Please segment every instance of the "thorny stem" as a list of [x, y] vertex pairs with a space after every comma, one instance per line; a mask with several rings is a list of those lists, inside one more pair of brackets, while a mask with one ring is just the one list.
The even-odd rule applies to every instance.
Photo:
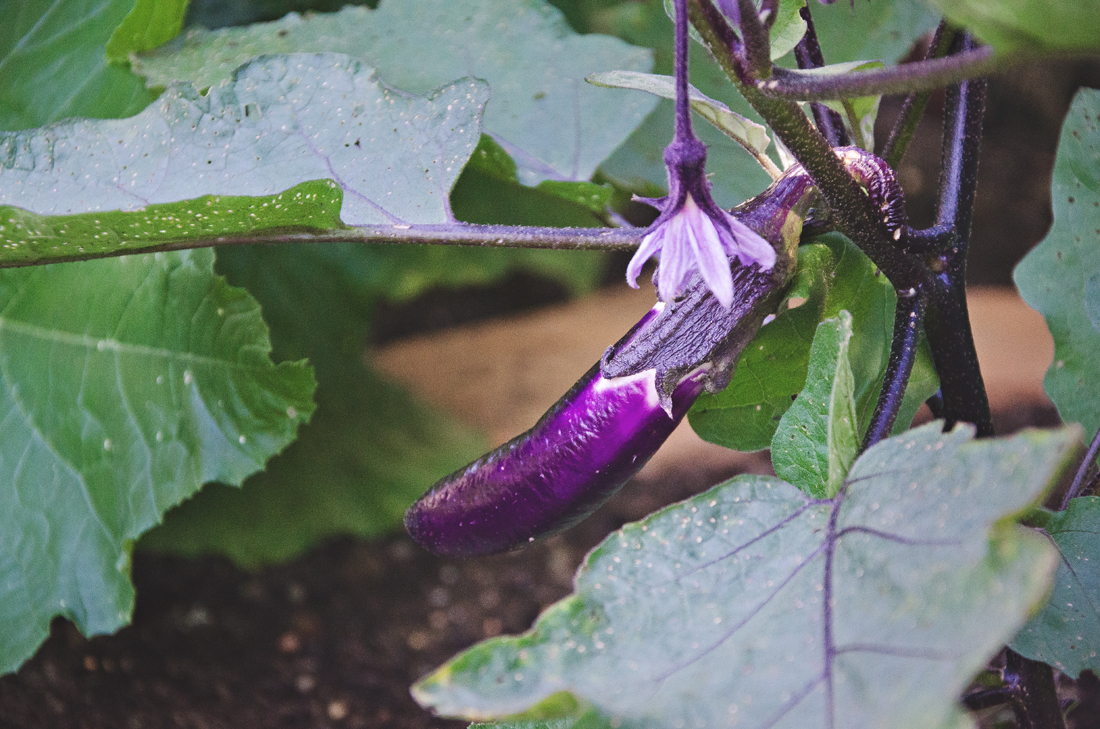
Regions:
[[[931, 96], [931, 90], [925, 90], [908, 94], [891, 131], [884, 145], [881, 156], [892, 168], [897, 169], [903, 158]], [[947, 28], [946, 21], [942, 21], [930, 42], [926, 55], [926, 59], [943, 57], [954, 43], [957, 33]]]
[[1070, 501], [1080, 495], [1083, 491], [1086, 484], [1085, 478], [1090, 468], [1096, 459], [1098, 452], [1100, 452], [1100, 429], [1092, 440], [1092, 442], [1077, 471], [1073, 480], [1062, 501], [1060, 509], [1064, 511], [1067, 507]]
[[[824, 66], [824, 58], [818, 41], [808, 4], [799, 9], [800, 16], [806, 24], [806, 31], [794, 50], [799, 69], [818, 68]], [[820, 102], [811, 102], [811, 109], [818, 129], [833, 147], [847, 146], [851, 143], [840, 115]]]
[[833, 75], [813, 75], [776, 67], [767, 80], [761, 79], [755, 81], [756, 86], [769, 97], [791, 100], [808, 101], [834, 100], [885, 94], [900, 94], [915, 91], [929, 91], [963, 80], [985, 76], [996, 70], [1003, 70], [1008, 64], [989, 47], [979, 47], [951, 56], [886, 67]]

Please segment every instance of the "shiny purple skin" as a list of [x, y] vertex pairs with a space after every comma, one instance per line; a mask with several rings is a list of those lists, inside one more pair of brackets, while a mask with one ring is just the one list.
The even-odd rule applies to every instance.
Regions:
[[673, 431], [703, 389], [701, 376], [688, 376], [674, 391], [671, 416], [661, 407], [652, 370], [634, 376], [606, 379], [596, 364], [532, 429], [438, 483], [405, 513], [405, 527], [420, 545], [438, 554], [455, 557], [471, 557], [503, 551], [526, 544], [536, 538], [568, 528], [591, 513], [642, 468]]

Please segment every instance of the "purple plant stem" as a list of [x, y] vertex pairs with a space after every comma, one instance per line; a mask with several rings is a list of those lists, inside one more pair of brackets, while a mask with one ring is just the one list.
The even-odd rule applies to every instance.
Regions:
[[1074, 478], [1061, 503], [1060, 510], [1065, 510], [1072, 499], [1080, 495], [1083, 491], [1086, 484], [1085, 478], [1089, 469], [1096, 459], [1098, 452], [1100, 452], [1100, 430], [1098, 430], [1091, 443], [1076, 473]]
[[[946, 429], [961, 421], [974, 423], [979, 437], [993, 436], [992, 419], [970, 327], [965, 290], [966, 259], [975, 197], [986, 87], [984, 80], [967, 80], [949, 87], [946, 92], [942, 162], [936, 226], [949, 228], [954, 234], [952, 245], [939, 256], [930, 288], [929, 310], [925, 320], [925, 329], [941, 384]], [[968, 36], [960, 35], [957, 49], [965, 51], [973, 45]]]
[[[808, 4], [799, 9], [800, 16], [807, 25], [806, 32], [794, 49], [797, 64], [800, 69], [818, 68], [825, 65], [824, 58], [817, 37]], [[838, 113], [819, 102], [811, 102], [811, 109], [818, 129], [833, 147], [847, 146], [851, 143], [841, 117]]]
[[923, 322], [926, 296], [923, 288], [917, 288], [904, 292], [899, 292], [896, 307], [891, 351], [879, 399], [864, 438], [861, 451], [889, 436], [901, 407], [909, 377], [916, 358]]
[[1004, 676], [1009, 686], [1014, 690], [1016, 701], [1019, 729], [1065, 729], [1065, 724], [1053, 677], [1053, 671], [1049, 665], [1029, 659], [1007, 648]]
[[770, 80], [757, 82], [758, 89], [770, 97], [789, 100], [810, 101], [837, 100], [847, 98], [885, 94], [898, 94], [934, 89], [966, 79], [981, 77], [1006, 67], [1006, 62], [996, 56], [990, 47], [971, 48], [965, 52], [947, 57], [829, 76], [815, 77], [800, 74], [781, 68], [774, 68]]
[[[900, 164], [931, 96], [931, 90], [910, 92], [906, 97], [880, 155], [891, 167], [897, 168]], [[946, 21], [941, 21], [926, 51], [925, 59], [943, 57], [949, 50], [957, 35], [955, 31], [947, 30]]]

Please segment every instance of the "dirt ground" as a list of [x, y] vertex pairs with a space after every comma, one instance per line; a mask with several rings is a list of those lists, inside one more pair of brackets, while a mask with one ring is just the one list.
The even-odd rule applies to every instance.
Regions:
[[[337, 538], [292, 562], [250, 574], [217, 557], [194, 560], [136, 554], [133, 573], [138, 595], [135, 622], [115, 635], [86, 640], [67, 621], [55, 620], [49, 640], [18, 673], [0, 678], [0, 728], [119, 729], [278, 727], [460, 727], [466, 724], [435, 719], [412, 703], [407, 686], [459, 650], [484, 637], [526, 630], [541, 610], [570, 591], [572, 574], [585, 553], [610, 531], [741, 471], [768, 472], [769, 463], [763, 454], [740, 458], [734, 466], [681, 462], [672, 477], [636, 479], [591, 518], [572, 531], [517, 553], [465, 562], [441, 559], [423, 552], [401, 533], [377, 542]], [[993, 94], [976, 216], [972, 278], [979, 283], [1005, 283], [1015, 261], [1049, 226], [1049, 179], [1061, 116], [1076, 82], [1100, 79], [1094, 68], [1035, 70], [998, 85]], [[386, 340], [463, 318], [455, 301], [493, 301], [492, 307], [470, 305], [480, 316], [510, 311], [532, 302], [528, 284], [513, 296], [506, 285], [487, 293], [433, 294], [414, 306], [391, 310]], [[918, 139], [901, 173], [917, 220], [930, 215], [939, 143], [933, 126]], [[1079, 695], [1081, 706], [1070, 716], [1077, 728], [1100, 726], [1100, 682], [1088, 673], [1081, 682], [1061, 681], [1066, 699]], [[1028, 425], [1053, 425], [1058, 419], [1050, 405], [1028, 399], [997, 411], [998, 431], [1006, 433]], [[983, 720], [990, 726], [1002, 717], [988, 715]], [[550, 285], [542, 300], [558, 296]]]

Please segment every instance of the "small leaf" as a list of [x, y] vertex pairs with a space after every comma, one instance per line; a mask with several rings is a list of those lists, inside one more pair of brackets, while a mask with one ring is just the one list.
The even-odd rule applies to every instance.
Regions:
[[151, 50], [167, 42], [176, 36], [182, 28], [189, 0], [137, 0], [130, 12], [111, 36], [106, 46], [107, 59], [112, 63], [128, 65], [132, 54]]
[[[771, 141], [766, 127], [731, 111], [726, 105], [707, 96], [689, 84], [689, 97], [692, 109], [721, 132], [741, 145], [759, 160], [764, 155]], [[585, 79], [590, 83], [602, 87], [639, 90], [667, 99], [675, 99], [674, 77], [626, 71], [610, 71], [593, 74]]]
[[573, 33], [558, 10], [539, 0], [454, 0], [444, 3], [425, 0], [382, 3], [377, 10], [348, 6], [336, 13], [302, 16], [292, 13], [275, 22], [213, 31], [194, 29], [162, 49], [134, 61], [135, 70], [147, 76], [150, 85], [165, 85], [185, 79], [202, 88], [227, 80], [237, 66], [260, 54], [331, 51], [346, 53], [375, 68], [386, 83], [413, 93], [427, 93], [463, 74], [485, 80], [492, 90], [493, 103], [485, 109], [484, 129], [515, 159], [521, 183], [532, 185], [544, 179], [588, 181], [598, 165], [629, 135], [656, 103], [644, 98], [587, 88], [582, 81], [586, 75], [605, 68], [648, 69], [652, 61], [649, 51], [630, 47], [618, 39]]
[[0, 130], [17, 130], [42, 126], [68, 117], [119, 118], [138, 113], [156, 98], [156, 93], [146, 88], [141, 78], [126, 68], [109, 63], [105, 53], [106, 44], [134, 6], [134, 0], [89, 0], [85, 2], [58, 2], [54, 0], [5, 0], [0, 6], [3, 28], [0, 38]]
[[269, 196], [309, 180], [334, 178], [344, 191], [341, 217], [346, 224], [443, 222], [448, 219], [447, 196], [479, 137], [479, 118], [489, 93], [483, 81], [463, 79], [424, 98], [407, 96], [380, 83], [373, 70], [339, 54], [305, 54], [261, 58], [239, 70], [233, 83], [200, 94], [187, 84], [173, 86], [143, 113], [125, 120], [75, 120], [24, 132], [0, 134], [0, 172], [5, 178], [0, 204], [21, 207], [39, 214], [61, 215], [104, 210], [138, 210], [149, 205], [189, 200], [205, 195]]
[[845, 489], [830, 501], [813, 501], [787, 483], [763, 476], [743, 476], [622, 529], [595, 548], [576, 577], [574, 594], [546, 610], [525, 635], [491, 639], [469, 649], [413, 687], [417, 700], [444, 715], [483, 719], [512, 715], [566, 690], [615, 727], [888, 727], [900, 729], [965, 725], [956, 699], [974, 674], [1017, 628], [1047, 590], [1056, 559], [1045, 539], [1004, 520], [1038, 501], [1067, 464], [1080, 438], [1077, 428], [973, 442], [969, 425], [944, 434], [935, 422], [873, 446], [853, 466]]
[[[688, 415], [693, 429], [704, 439], [737, 450], [760, 450], [770, 446], [780, 419], [805, 384], [810, 348], [818, 323], [847, 309], [852, 315], [854, 333], [849, 347], [860, 435], [865, 431], [875, 407], [888, 362], [896, 296], [890, 283], [858, 248], [842, 235], [832, 234], [816, 238], [814, 243], [799, 247], [799, 268], [787, 297], [806, 298], [805, 303], [780, 312], [773, 321], [764, 326], [742, 353], [729, 386], [717, 395], [702, 394]], [[922, 344], [895, 428], [895, 433], [907, 428], [921, 403], [934, 393], [938, 385], [927, 346]]]
[[860, 437], [855, 409], [853, 376], [848, 358], [848, 347], [852, 334], [852, 317], [847, 311], [841, 311], [837, 318], [825, 320], [818, 325], [809, 357], [809, 366], [805, 386], [794, 403], [781, 419], [771, 445], [772, 460], [776, 474], [815, 498], [831, 498], [838, 492], [859, 449]]
[[1064, 422], [1080, 422], [1090, 437], [1100, 426], [1100, 384], [1096, 364], [1100, 359], [1100, 330], [1094, 328], [1090, 315], [1088, 282], [1100, 273], [1100, 106], [1100, 90], [1081, 89], [1076, 96], [1063, 127], [1056, 158], [1051, 190], [1054, 220], [1047, 237], [1023, 259], [1014, 271], [1014, 279], [1025, 301], [1044, 316], [1055, 345], [1054, 360], [1044, 379], [1044, 386]]
[[1053, 515], [1044, 529], [1057, 548], [1060, 559], [1054, 581], [1054, 589], [1046, 606], [1026, 624], [1013, 641], [1011, 647], [1022, 655], [1047, 663], [1076, 679], [1083, 669], [1100, 672], [1100, 533], [1100, 497], [1089, 496], [1071, 500], [1066, 510]]
[[5, 621], [0, 637], [0, 672], [12, 671], [44, 641], [53, 615], [67, 616], [87, 635], [113, 631], [128, 621], [133, 604], [127, 544], [159, 521], [163, 513], [210, 481], [238, 484], [292, 440], [299, 425], [313, 413], [311, 370], [303, 363], [272, 364], [266, 328], [255, 300], [213, 275], [213, 252], [200, 250], [0, 271], [0, 409], [7, 414], [0, 428], [0, 608]]
[[992, 45], [1000, 53], [1022, 52], [1027, 53], [1094, 53], [1100, 49], [1100, 0], [1077, 0], [1073, 3], [1056, 0], [930, 0], [952, 23], [968, 28], [983, 42]]

